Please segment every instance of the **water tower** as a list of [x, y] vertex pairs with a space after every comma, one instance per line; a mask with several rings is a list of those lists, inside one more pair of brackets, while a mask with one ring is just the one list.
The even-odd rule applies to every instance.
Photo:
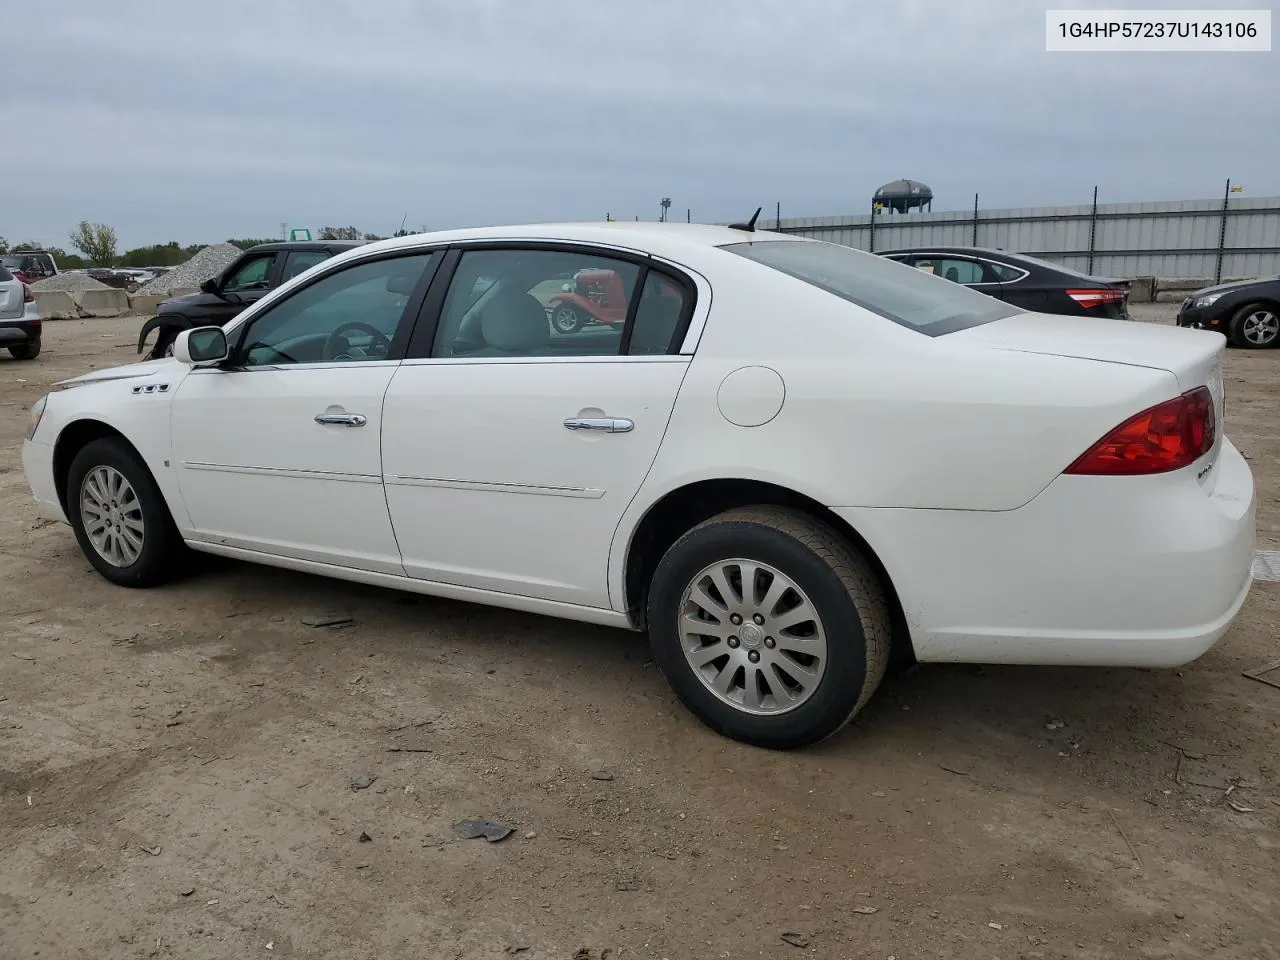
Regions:
[[873, 209], [886, 209], [891, 212], [906, 213], [913, 209], [930, 210], [933, 197], [932, 190], [922, 182], [906, 179], [899, 179], [881, 186], [873, 195]]

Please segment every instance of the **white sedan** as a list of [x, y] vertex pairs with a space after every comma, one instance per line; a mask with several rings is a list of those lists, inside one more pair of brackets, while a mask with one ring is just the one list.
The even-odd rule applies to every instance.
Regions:
[[[1172, 667], [1199, 657], [1225, 633], [1250, 589], [1255, 507], [1251, 469], [1223, 432], [1222, 337], [1211, 333], [1110, 320], [1030, 314], [945, 280], [850, 248], [750, 229], [669, 224], [608, 223], [500, 228], [418, 235], [369, 244], [323, 262], [263, 298], [226, 325], [183, 332], [171, 357], [94, 372], [68, 381], [33, 407], [22, 460], [36, 501], [70, 524], [88, 560], [112, 583], [145, 587], [170, 577], [188, 549], [417, 592], [649, 632], [656, 660], [684, 704], [718, 732], [759, 745], [790, 748], [837, 732], [873, 694], [891, 660]], [[566, 335], [552, 329], [547, 304], [571, 295], [602, 305], [622, 290], [617, 316]]]

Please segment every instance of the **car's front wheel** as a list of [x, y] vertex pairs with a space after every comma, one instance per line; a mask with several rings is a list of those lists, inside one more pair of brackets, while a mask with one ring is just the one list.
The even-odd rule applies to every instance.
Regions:
[[1242, 308], [1233, 316], [1229, 326], [1229, 338], [1235, 346], [1257, 349], [1273, 347], [1280, 341], [1280, 311], [1261, 304], [1250, 304]]
[[32, 360], [37, 358], [41, 351], [41, 343], [40, 338], [23, 344], [13, 346], [8, 348], [11, 355], [15, 360]]
[[768, 748], [789, 748], [818, 742], [840, 730], [868, 700], [885, 673], [890, 654], [890, 613], [881, 585], [865, 559], [834, 530], [803, 512], [777, 507], [751, 507], [731, 510], [703, 522], [681, 537], [661, 559], [650, 586], [647, 615], [654, 657], [681, 701], [708, 726], [731, 738]]
[[171, 578], [185, 555], [185, 548], [160, 491], [147, 467], [127, 444], [117, 438], [102, 438], [86, 444], [73, 458], [68, 475], [66, 499], [67, 515], [83, 553], [102, 577], [121, 586], [142, 587], [155, 585]]
[[559, 303], [553, 307], [551, 317], [552, 324], [557, 333], [570, 334], [577, 332], [585, 325], [585, 321], [579, 311], [572, 305], [565, 303]]

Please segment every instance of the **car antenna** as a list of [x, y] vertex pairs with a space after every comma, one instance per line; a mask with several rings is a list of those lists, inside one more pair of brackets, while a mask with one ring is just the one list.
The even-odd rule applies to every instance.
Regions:
[[755, 232], [755, 224], [762, 211], [762, 207], [758, 207], [756, 211], [746, 223], [731, 223], [728, 228], [749, 232]]

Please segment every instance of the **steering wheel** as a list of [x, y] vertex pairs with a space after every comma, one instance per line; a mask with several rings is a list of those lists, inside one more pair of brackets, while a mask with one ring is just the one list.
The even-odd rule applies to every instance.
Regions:
[[[326, 361], [366, 359], [383, 359], [389, 354], [391, 347], [391, 340], [380, 331], [366, 323], [358, 321], [349, 321], [341, 325], [329, 334], [324, 345], [323, 356]], [[363, 349], [352, 347], [343, 334], [349, 330], [358, 331], [369, 334], [373, 340], [367, 352]]]

